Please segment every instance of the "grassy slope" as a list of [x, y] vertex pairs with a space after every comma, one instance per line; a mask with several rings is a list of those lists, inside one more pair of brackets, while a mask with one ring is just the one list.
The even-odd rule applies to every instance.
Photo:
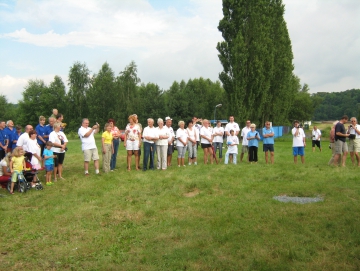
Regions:
[[[310, 144], [306, 149], [306, 165], [293, 165], [290, 141], [280, 139], [276, 143], [275, 165], [264, 165], [263, 152], [259, 151], [259, 164], [253, 165], [244, 163], [236, 165], [200, 165], [183, 168], [171, 167], [166, 171], [126, 172], [124, 146], [120, 147], [118, 170], [101, 176], [83, 177], [82, 155], [77, 139], [70, 142], [65, 164], [65, 180], [42, 190], [11, 196], [4, 190], [0, 192], [7, 197], [1, 197], [0, 226], [0, 270], [56, 270], [60, 269], [89, 270], [337, 270], [354, 270], [360, 268], [359, 168], [352, 167], [349, 160], [347, 168], [333, 168], [326, 166], [331, 152], [324, 143], [322, 152], [311, 153]], [[292, 196], [324, 196], [324, 202], [302, 205], [275, 201], [271, 197], [284, 194]], [[202, 161], [202, 151], [199, 150], [199, 161]]]

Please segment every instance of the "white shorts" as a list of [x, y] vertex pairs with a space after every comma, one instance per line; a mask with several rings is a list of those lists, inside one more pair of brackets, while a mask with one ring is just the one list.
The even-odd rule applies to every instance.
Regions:
[[126, 143], [126, 150], [131, 151], [139, 150], [139, 142], [138, 140], [130, 141], [132, 140], [127, 140]]

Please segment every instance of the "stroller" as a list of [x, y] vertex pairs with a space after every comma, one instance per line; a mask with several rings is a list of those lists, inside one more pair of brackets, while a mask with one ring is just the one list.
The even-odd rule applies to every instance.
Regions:
[[[23, 193], [32, 188], [31, 184], [35, 175], [36, 181], [36, 185], [34, 188], [37, 190], [43, 190], [43, 186], [39, 179], [37, 175], [38, 174], [38, 170], [32, 169], [32, 166], [30, 162], [31, 161], [32, 153], [27, 152], [24, 156], [25, 156], [25, 160], [26, 168], [30, 170], [23, 170], [18, 176], [17, 182], [15, 183], [14, 190], [18, 190], [19, 192]], [[11, 185], [11, 180], [7, 183], [7, 187], [8, 191], [10, 191]]]

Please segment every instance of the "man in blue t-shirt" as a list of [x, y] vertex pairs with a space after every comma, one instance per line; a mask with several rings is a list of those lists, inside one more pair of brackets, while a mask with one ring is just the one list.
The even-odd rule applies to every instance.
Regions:
[[6, 124], [5, 126], [5, 121], [0, 120], [0, 160], [2, 160], [5, 156], [7, 150], [8, 144], [9, 143], [8, 136], [5, 130]]
[[265, 160], [267, 165], [268, 163], [268, 154], [270, 151], [270, 163], [273, 164], [274, 164], [274, 136], [275, 134], [270, 122], [268, 121], [265, 122], [265, 126], [263, 129], [263, 150], [265, 153]]

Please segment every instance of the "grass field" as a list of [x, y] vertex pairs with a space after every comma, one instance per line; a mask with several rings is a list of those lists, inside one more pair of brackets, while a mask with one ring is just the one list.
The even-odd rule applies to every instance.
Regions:
[[[176, 156], [173, 157], [173, 166], [165, 171], [126, 171], [124, 146], [120, 146], [117, 171], [95, 176], [92, 166], [89, 177], [84, 177], [82, 157], [79, 140], [71, 140], [64, 164], [64, 180], [41, 191], [29, 191], [24, 194], [11, 195], [2, 189], [0, 220], [0, 270], [360, 270], [360, 169], [352, 166], [348, 158], [346, 169], [326, 166], [331, 154], [327, 142], [323, 142], [323, 152], [311, 152], [310, 140], [306, 148], [306, 163], [294, 165], [291, 148], [291, 141], [284, 137], [275, 142], [275, 165], [266, 165], [261, 150], [258, 164], [241, 163], [237, 165], [202, 165], [202, 152], [199, 148], [199, 166], [176, 167]], [[306, 204], [282, 203], [272, 198], [280, 195], [314, 197], [323, 196], [324, 202]]]

